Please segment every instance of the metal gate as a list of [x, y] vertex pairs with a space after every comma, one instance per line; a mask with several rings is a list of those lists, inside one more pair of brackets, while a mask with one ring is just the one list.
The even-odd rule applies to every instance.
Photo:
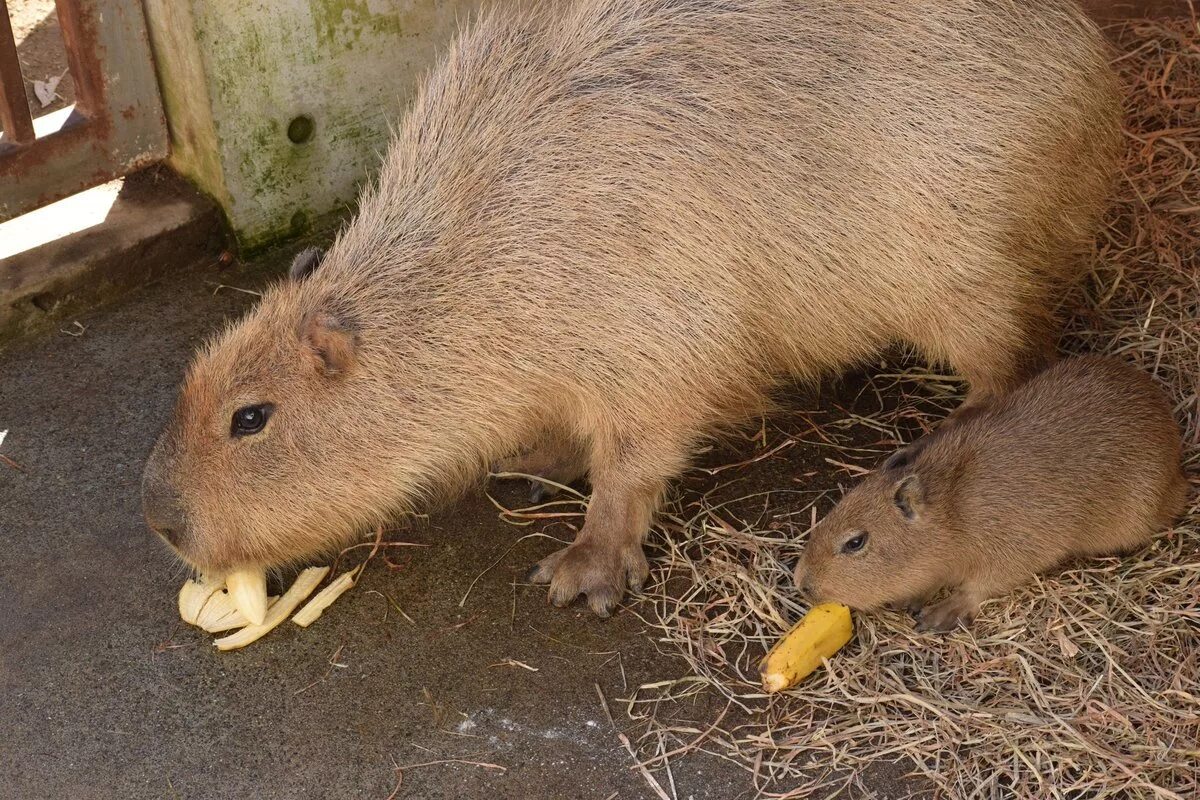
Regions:
[[6, 0], [0, 2], [0, 222], [165, 158], [167, 151], [167, 132], [140, 0], [54, 0], [76, 98], [73, 106], [34, 119], [31, 114]]

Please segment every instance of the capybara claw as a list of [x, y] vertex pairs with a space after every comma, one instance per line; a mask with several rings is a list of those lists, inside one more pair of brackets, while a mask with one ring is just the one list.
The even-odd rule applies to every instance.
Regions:
[[532, 566], [526, 574], [526, 580], [531, 583], [538, 584], [550, 584], [555, 573], [557, 565], [569, 548], [564, 548], [549, 555]]
[[648, 575], [649, 567], [639, 545], [633, 545], [626, 551], [605, 548], [585, 541], [578, 542], [543, 559], [531, 570], [531, 580], [536, 583], [550, 582], [548, 601], [558, 607], [566, 607], [582, 594], [586, 596], [589, 609], [600, 617], [610, 617], [623, 597], [626, 586], [635, 590], [640, 589]]
[[618, 605], [621, 598], [618, 592], [603, 590], [594, 591], [588, 595], [588, 604], [589, 608], [593, 613], [602, 618], [609, 618]]

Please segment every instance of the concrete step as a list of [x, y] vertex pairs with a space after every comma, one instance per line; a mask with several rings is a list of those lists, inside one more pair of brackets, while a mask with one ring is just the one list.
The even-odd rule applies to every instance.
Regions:
[[64, 325], [72, 314], [101, 304], [135, 288], [165, 277], [206, 258], [219, 259], [228, 246], [228, 237], [219, 211], [214, 204], [166, 168], [155, 167], [75, 195], [0, 225], [0, 341]]

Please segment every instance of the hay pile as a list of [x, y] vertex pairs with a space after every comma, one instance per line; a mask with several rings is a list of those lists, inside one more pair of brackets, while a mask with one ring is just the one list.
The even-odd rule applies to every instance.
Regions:
[[[828, 797], [844, 787], [850, 797], [885, 764], [891, 776], [910, 774], [909, 789], [946, 797], [1189, 798], [1200, 796], [1200, 510], [1195, 501], [1181, 525], [1132, 558], [1091, 561], [1042, 578], [1012, 596], [986, 604], [973, 630], [941, 638], [914, 635], [911, 620], [898, 614], [856, 615], [857, 638], [825, 671], [784, 697], [766, 698], [757, 689], [756, 661], [804, 610], [789, 578], [805, 531], [840, 495], [835, 486], [813, 491], [820, 480], [849, 484], [895, 446], [929, 427], [957, 402], [957, 382], [904, 365], [872, 376], [851, 412], [828, 407], [765, 422], [751, 458], [758, 460], [708, 471], [667, 515], [647, 598], [635, 608], [687, 662], [684, 678], [642, 686], [628, 703], [629, 714], [645, 723], [637, 754], [666, 787], [670, 763], [698, 749], [750, 769], [763, 797]], [[1068, 306], [1067, 351], [1103, 351], [1134, 360], [1172, 390], [1186, 433], [1189, 474], [1200, 468], [1200, 77], [1200, 34], [1195, 21], [1129, 23], [1111, 33], [1123, 54], [1115, 63], [1127, 86], [1128, 153], [1118, 202], [1097, 245], [1094, 274]], [[781, 464], [755, 493], [741, 473], [769, 471], [772, 459]], [[809, 474], [796, 471], [796, 454], [811, 448]]]

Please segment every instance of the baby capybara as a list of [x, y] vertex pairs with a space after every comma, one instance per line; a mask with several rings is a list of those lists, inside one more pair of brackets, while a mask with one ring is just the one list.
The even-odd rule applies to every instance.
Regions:
[[[902, 603], [919, 615], [919, 628], [945, 630], [973, 621], [981, 601], [1003, 594], [1042, 571], [1073, 557], [1116, 554], [1138, 548], [1178, 517], [1186, 502], [1187, 484], [1181, 471], [1181, 435], [1166, 397], [1153, 380], [1135, 368], [1107, 358], [1089, 357], [1061, 361], [999, 401], [902, 449], [850, 491], [812, 531], [796, 573], [797, 584], [815, 599], [840, 602], [861, 610]], [[933, 605], [924, 604], [942, 589], [950, 589], [949, 597]]]
[[1076, 276], [1102, 211], [1120, 148], [1118, 92], [1099, 33], [1070, 0], [847, 0], [584, 0], [491, 9], [458, 38], [423, 83], [356, 215], [322, 259], [307, 254], [254, 311], [199, 353], [145, 473], [147, 520], [193, 565], [214, 570], [297, 561], [337, 546], [355, 533], [479, 479], [493, 460], [527, 449], [526, 465], [559, 482], [589, 475], [593, 494], [576, 542], [540, 562], [533, 575], [561, 606], [582, 593], [603, 614], [648, 574], [641, 546], [664, 488], [711, 433], [758, 412], [779, 382], [833, 373], [899, 341], [964, 374], [976, 403], [1017, 383], [1046, 352], [1056, 289]]

